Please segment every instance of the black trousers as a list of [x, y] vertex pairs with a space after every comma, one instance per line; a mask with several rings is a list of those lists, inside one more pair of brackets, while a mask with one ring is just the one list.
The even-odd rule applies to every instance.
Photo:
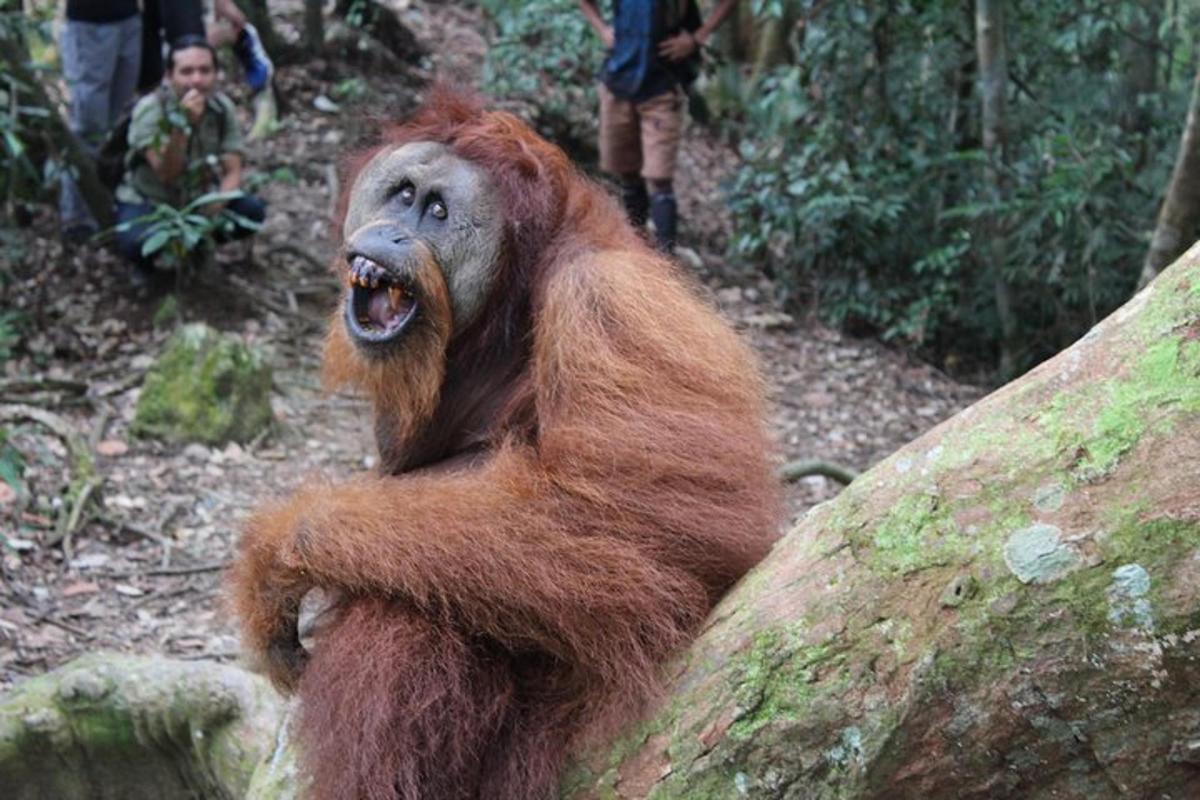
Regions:
[[146, 0], [143, 7], [142, 44], [142, 58], [138, 84], [139, 94], [151, 91], [159, 85], [165, 73], [164, 44], [168, 46], [179, 37], [188, 34], [204, 36], [206, 34], [203, 15], [203, 4], [198, 0]]

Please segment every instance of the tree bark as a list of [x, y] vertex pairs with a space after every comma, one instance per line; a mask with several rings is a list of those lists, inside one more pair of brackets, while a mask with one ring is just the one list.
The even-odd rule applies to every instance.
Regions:
[[0, 700], [0, 785], [7, 800], [168, 800], [199, 797], [292, 800], [299, 795], [294, 761], [281, 743], [287, 706], [264, 679], [237, 668], [214, 664], [101, 653], [85, 656], [49, 674], [25, 682]]
[[[991, 202], [997, 205], [1006, 201], [1009, 193], [1006, 172], [1007, 159], [1006, 94], [1008, 75], [1003, 10], [1004, 0], [976, 0], [975, 7], [976, 42], [982, 102], [982, 136], [986, 162], [986, 183]], [[998, 321], [1001, 329], [1000, 361], [999, 372], [1006, 379], [1014, 376], [1016, 367], [1014, 349], [1016, 323], [1012, 307], [1011, 295], [1003, 269], [1007, 254], [1003, 221], [998, 211], [992, 213], [983, 224], [981, 248], [991, 274]]]
[[1157, 219], [1150, 246], [1145, 257], [1139, 281], [1139, 288], [1149, 283], [1164, 266], [1168, 264], [1193, 242], [1200, 219], [1200, 105], [1200, 71], [1194, 81], [1188, 112], [1175, 164]]
[[304, 40], [310, 52], [318, 52], [324, 44], [323, 0], [305, 0], [304, 33]]
[[1098, 799], [1200, 796], [1200, 251], [1198, 246], [1151, 286], [1069, 349], [900, 450], [808, 515], [715, 610], [704, 633], [680, 663], [658, 714], [582, 764], [569, 782], [566, 798], [854, 798]]
[[[563, 787], [567, 800], [647, 798], [946, 799], [1196, 797], [1200, 789], [1200, 256], [1199, 246], [1077, 344], [900, 450], [808, 515], [717, 607], [696, 643], [671, 669], [665, 698], [652, 716], [576, 764]], [[0, 703], [0, 784], [15, 798], [191, 797], [195, 786], [218, 786], [215, 796], [291, 799], [298, 788], [291, 751], [282, 742], [283, 711], [261, 681], [231, 668], [95, 656], [23, 684]]]
[[[1162, 0], [1141, 0], [1127, 5], [1128, 28], [1120, 43], [1119, 49], [1121, 60], [1121, 105], [1118, 117], [1119, 124], [1126, 133], [1146, 133], [1151, 122], [1151, 116], [1142, 106], [1142, 98], [1155, 93], [1158, 76], [1158, 56], [1161, 49], [1159, 34], [1163, 13]], [[1139, 160], [1139, 166], [1144, 155]]]

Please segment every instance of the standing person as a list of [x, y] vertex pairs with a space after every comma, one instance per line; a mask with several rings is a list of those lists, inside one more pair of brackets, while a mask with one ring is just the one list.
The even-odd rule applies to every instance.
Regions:
[[[117, 191], [118, 222], [133, 223], [118, 231], [118, 250], [136, 266], [135, 282], [145, 283], [154, 259], [142, 255], [142, 247], [149, 235], [147, 224], [135, 222], [153, 211], [156, 204], [169, 204], [178, 208], [211, 191], [229, 192], [241, 189], [243, 161], [243, 143], [233, 102], [216, 88], [216, 62], [214, 49], [204, 36], [188, 35], [173, 42], [166, 58], [166, 86], [142, 98], [134, 109], [129, 131], [129, 150], [126, 173]], [[266, 216], [263, 200], [248, 194], [235, 199], [211, 204], [202, 210], [213, 216], [229, 211], [227, 230], [217, 235], [218, 242], [250, 236]]]
[[[106, 135], [133, 96], [137, 80], [141, 49], [141, 21], [137, 0], [67, 0], [65, 19], [60, 38], [63, 73], [70, 97], [69, 112], [71, 130], [79, 137], [87, 152], [94, 157]], [[96, 232], [99, 226], [85, 203], [74, 176], [64, 172], [60, 181], [60, 220], [63, 237], [69, 241], [80, 242]]]
[[139, 92], [146, 93], [152, 91], [160, 84], [164, 75], [163, 56], [163, 42], [169, 43], [186, 36], [207, 36], [211, 44], [218, 47], [232, 40], [234, 50], [245, 71], [247, 81], [254, 92], [264, 88], [269, 81], [273, 67], [262, 46], [256, 30], [233, 0], [216, 0], [212, 3], [215, 25], [213, 30], [206, 33], [204, 3], [200, 0], [144, 0], [143, 21], [143, 56], [138, 83]]
[[623, 204], [632, 223], [640, 228], [649, 217], [654, 224], [657, 245], [666, 252], [674, 251], [678, 219], [673, 180], [682, 127], [684, 100], [679, 67], [702, 48], [713, 32], [735, 8], [739, 0], [721, 0], [711, 15], [692, 31], [685, 27], [685, 19], [695, 0], [613, 0], [613, 25], [605, 24], [593, 0], [578, 0], [582, 12], [608, 51], [601, 73], [600, 100], [600, 168], [620, 181]]

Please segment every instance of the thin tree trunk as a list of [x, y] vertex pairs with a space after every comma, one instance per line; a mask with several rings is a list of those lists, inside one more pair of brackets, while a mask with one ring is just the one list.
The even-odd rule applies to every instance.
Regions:
[[304, 39], [307, 47], [313, 52], [319, 51], [324, 43], [323, 0], [305, 0], [304, 33]]
[[21, 85], [30, 105], [45, 109], [50, 113], [38, 123], [44, 127], [43, 136], [50, 147], [58, 152], [63, 163], [75, 172], [77, 183], [84, 200], [96, 221], [103, 227], [111, 226], [115, 220], [112, 197], [98, 177], [93, 160], [59, 114], [39, 78], [30, 67], [27, 49], [17, 33], [8, 27], [0, 26], [0, 62], [16, 82]]
[[1200, 219], [1200, 123], [1200, 71], [1194, 81], [1188, 113], [1175, 164], [1159, 213], [1149, 249], [1145, 257], [1138, 285], [1142, 288], [1169, 263], [1193, 242]]
[[[1007, 150], [1006, 111], [1007, 63], [1003, 9], [1003, 0], [975, 0], [976, 43], [982, 101], [982, 139], [987, 161], [986, 182], [991, 201], [997, 205], [1007, 199], [1009, 192], [1006, 174]], [[1001, 377], [1010, 378], [1015, 374], [1014, 342], [1016, 325], [1012, 309], [1011, 293], [1003, 272], [1007, 254], [1003, 221], [999, 212], [994, 212], [984, 224], [983, 253], [992, 276], [997, 315], [1001, 329], [1000, 366]]]
[[1166, 55], [1164, 59], [1164, 71], [1162, 86], [1164, 90], [1170, 90], [1173, 78], [1173, 71], [1178, 31], [1178, 19], [1179, 15], [1178, 0], [1168, 0], [1168, 7], [1167, 11], [1169, 22], [1168, 30], [1165, 37], [1164, 48]]
[[1140, 133], [1147, 131], [1151, 117], [1141, 105], [1142, 97], [1153, 94], [1157, 85], [1157, 60], [1160, 47], [1158, 33], [1161, 20], [1160, 0], [1143, 0], [1130, 6], [1129, 30], [1120, 43], [1122, 81], [1119, 120], [1122, 129], [1128, 133]]

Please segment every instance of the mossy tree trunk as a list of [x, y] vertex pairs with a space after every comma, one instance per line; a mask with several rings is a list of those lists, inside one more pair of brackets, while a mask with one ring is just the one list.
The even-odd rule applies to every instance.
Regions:
[[[861, 798], [1087, 798], [1200, 797], [1200, 246], [1076, 345], [902, 449], [858, 479], [836, 499], [813, 510], [716, 609], [701, 637], [676, 666], [664, 702], [648, 720], [576, 764], [564, 788], [565, 798]], [[0, 785], [19, 787], [15, 797], [136, 797], [137, 770], [148, 769], [158, 798], [191, 797], [160, 775], [162, 759], [176, 758], [179, 773], [234, 797], [287, 798], [297, 790], [290, 752], [280, 745], [281, 712], [259, 681], [218, 666], [146, 665], [97, 659], [27, 682], [0, 703]]]
[[583, 765], [572, 778], [568, 798], [983, 798], [1200, 797], [1200, 251], [1197, 246], [1145, 291], [1069, 349], [891, 456], [806, 517], [714, 612], [707, 629], [682, 661], [658, 716]]
[[0, 700], [0, 782], [5, 800], [173, 800], [177, 798], [220, 798], [290, 800], [298, 796], [295, 765], [280, 736], [287, 707], [265, 680], [235, 667], [101, 653], [86, 656], [50, 674], [27, 681]]

